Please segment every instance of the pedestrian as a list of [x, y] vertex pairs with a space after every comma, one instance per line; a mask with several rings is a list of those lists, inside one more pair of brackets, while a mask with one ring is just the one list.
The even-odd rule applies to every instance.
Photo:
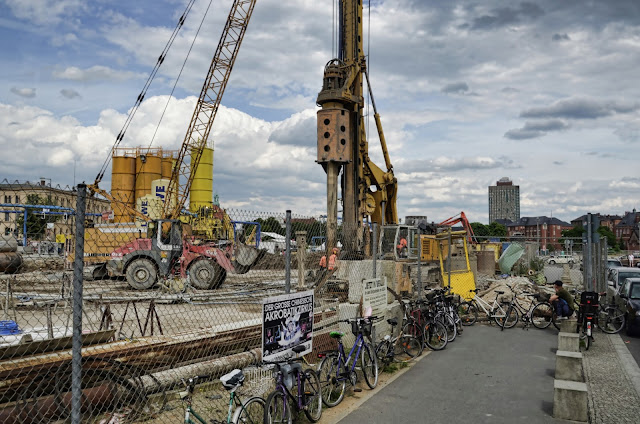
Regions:
[[331, 271], [335, 269], [336, 267], [337, 256], [339, 251], [337, 247], [336, 249], [335, 246], [332, 250], [332, 255], [330, 255], [328, 263], [328, 270]]
[[397, 249], [398, 257], [406, 257], [407, 242], [406, 238], [402, 237], [401, 238], [397, 246]]
[[566, 319], [572, 315], [576, 308], [574, 302], [573, 298], [567, 290], [563, 288], [563, 282], [557, 279], [554, 283], [555, 294], [551, 296], [549, 300], [552, 305], [554, 305], [556, 311], [557, 319]]
[[329, 256], [328, 263], [326, 254], [322, 256], [319, 263], [320, 269], [317, 274], [317, 281], [320, 282], [326, 275], [328, 270], [331, 271], [335, 269], [336, 265], [338, 250], [337, 248], [332, 248], [332, 254]]
[[634, 255], [631, 253], [629, 253], [628, 257], [629, 263], [629, 267], [633, 267]]

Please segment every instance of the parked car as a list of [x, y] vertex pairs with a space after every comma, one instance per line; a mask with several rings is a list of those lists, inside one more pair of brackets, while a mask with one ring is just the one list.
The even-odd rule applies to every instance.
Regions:
[[626, 325], [626, 331], [627, 335], [633, 335], [637, 333], [640, 328], [640, 278], [634, 278], [625, 279], [617, 296], [616, 297], [616, 303], [621, 309], [625, 311]]
[[624, 280], [628, 278], [640, 278], [640, 268], [621, 267], [617, 267], [608, 269], [607, 278], [608, 285], [607, 292], [607, 296], [616, 296], [620, 289]]
[[551, 265], [558, 264], [568, 264], [572, 265], [577, 262], [577, 258], [572, 255], [552, 255], [547, 259], [547, 263]]
[[607, 261], [607, 268], [621, 267], [623, 266], [620, 260], [618, 259], [614, 259], [608, 258]]

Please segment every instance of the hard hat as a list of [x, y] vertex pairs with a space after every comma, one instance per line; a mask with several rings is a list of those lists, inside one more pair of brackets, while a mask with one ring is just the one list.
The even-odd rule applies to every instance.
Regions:
[[335, 248], [332, 249], [333, 253], [338, 253], [338, 248], [333, 247]]

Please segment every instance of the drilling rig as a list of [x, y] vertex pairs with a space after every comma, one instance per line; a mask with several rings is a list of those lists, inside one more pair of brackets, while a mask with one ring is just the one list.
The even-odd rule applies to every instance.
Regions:
[[[317, 162], [322, 165], [327, 175], [327, 250], [337, 246], [338, 196], [339, 175], [342, 198], [343, 235], [346, 242], [343, 246], [347, 253], [364, 252], [364, 222], [376, 222], [381, 225], [398, 223], [396, 205], [397, 183], [389, 156], [380, 118], [374, 101], [368, 74], [366, 57], [363, 50], [363, 9], [361, 0], [340, 0], [338, 8], [338, 56], [325, 65], [322, 90], [318, 94], [317, 103], [321, 108], [317, 114]], [[368, 92], [372, 103], [377, 132], [385, 162], [386, 171], [374, 164], [369, 156], [369, 143], [366, 132], [364, 111], [365, 107], [363, 84], [365, 78], [367, 82]]]

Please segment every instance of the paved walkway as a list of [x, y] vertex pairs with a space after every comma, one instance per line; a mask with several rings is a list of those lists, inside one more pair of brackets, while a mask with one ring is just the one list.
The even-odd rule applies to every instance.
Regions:
[[351, 424], [387, 422], [392, 423], [448, 423], [464, 422], [475, 423], [552, 423], [557, 422], [551, 417], [553, 401], [553, 374], [555, 367], [555, 350], [557, 346], [557, 330], [535, 330], [523, 331], [520, 327], [500, 332], [499, 328], [476, 324], [472, 327], [465, 328], [463, 335], [441, 352], [434, 352], [412, 366], [409, 371], [374, 395], [357, 409], [340, 421], [340, 424]]
[[583, 367], [588, 387], [590, 423], [595, 424], [628, 423], [640, 423], [640, 369], [619, 334], [609, 335], [597, 331], [594, 335], [595, 341], [587, 352], [583, 352]]

